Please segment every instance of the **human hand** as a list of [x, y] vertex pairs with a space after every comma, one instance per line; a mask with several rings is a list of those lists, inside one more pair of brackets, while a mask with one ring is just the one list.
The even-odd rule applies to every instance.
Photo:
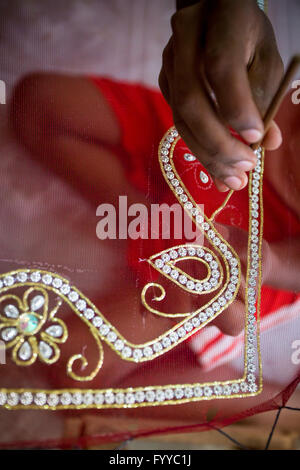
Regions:
[[[181, 136], [192, 151], [211, 174], [219, 190], [242, 189], [247, 183], [247, 172], [255, 166], [256, 157], [251, 148], [232, 136], [227, 128], [231, 127], [241, 135], [246, 143], [251, 144], [262, 139], [264, 132], [262, 117], [267, 109], [279, 85], [283, 72], [283, 66], [277, 47], [272, 27], [267, 17], [259, 8], [254, 0], [217, 0], [213, 1], [202, 0], [191, 6], [181, 9], [174, 14], [171, 21], [173, 33], [163, 53], [163, 63], [159, 79], [160, 87], [165, 98], [172, 108], [174, 123]], [[277, 149], [281, 143], [281, 133], [274, 121], [263, 141], [264, 147], [269, 150]]]

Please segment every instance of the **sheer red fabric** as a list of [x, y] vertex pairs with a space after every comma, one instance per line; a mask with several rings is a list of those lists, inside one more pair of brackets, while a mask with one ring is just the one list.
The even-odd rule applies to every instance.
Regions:
[[[6, 353], [6, 362], [0, 380], [2, 446], [58, 446], [87, 445], [173, 431], [205, 430], [223, 426], [250, 415], [284, 405], [299, 382], [299, 364], [292, 356], [299, 318], [299, 294], [262, 286], [260, 300], [255, 299], [254, 288], [247, 284], [256, 274], [256, 294], [260, 292], [259, 254], [263, 215], [264, 239], [269, 242], [289, 239], [300, 234], [300, 223], [293, 211], [286, 206], [265, 175], [262, 192], [263, 153], [247, 188], [233, 194], [226, 204], [226, 195], [217, 191], [210, 176], [172, 128], [172, 113], [159, 92], [141, 86], [117, 82], [106, 78], [88, 77], [106, 99], [116, 115], [122, 131], [122, 145], [113, 151], [124, 167], [126, 183], [130, 183], [137, 204], [143, 203], [148, 210], [154, 204], [164, 204], [167, 208], [178, 202], [197, 222], [196, 241], [187, 240], [186, 236], [164, 238], [159, 225], [159, 237], [100, 241], [95, 238], [95, 212], [80, 198], [74, 199], [73, 189], [57, 187], [49, 170], [43, 169], [38, 185], [32, 189], [37, 205], [42, 205], [49, 219], [45, 221], [44, 237], [37, 236], [24, 220], [19, 228], [25, 241], [25, 254], [21, 263], [16, 257], [1, 267], [1, 331]], [[89, 417], [97, 418], [95, 426], [75, 436], [65, 436], [64, 423], [69, 419], [86, 421]], [[30, 181], [31, 166], [26, 162], [15, 170], [20, 186]], [[48, 207], [49, 201], [43, 194], [44, 184], [49, 184], [54, 196], [54, 206]], [[222, 288], [227, 286], [222, 297], [213, 298], [214, 287]], [[144, 235], [153, 222], [147, 218], [139, 233]], [[15, 432], [9, 441], [5, 437], [5, 429], [11, 428], [13, 422]], [[14, 206], [7, 203], [7, 211], [13, 227]], [[68, 202], [71, 209], [66, 218], [63, 209]], [[183, 226], [176, 217], [170, 227]], [[107, 178], [113, 187], [114, 175], [108, 173]], [[208, 292], [201, 297], [195, 287]], [[182, 268], [172, 277], [178, 262]], [[27, 430], [25, 440], [23, 428], [32, 422]], [[261, 193], [264, 198], [263, 211], [260, 198]]]

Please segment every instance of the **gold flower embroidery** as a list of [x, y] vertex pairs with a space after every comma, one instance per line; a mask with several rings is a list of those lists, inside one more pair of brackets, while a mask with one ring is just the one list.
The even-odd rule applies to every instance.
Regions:
[[12, 348], [12, 359], [17, 365], [26, 366], [33, 364], [38, 357], [44, 363], [51, 364], [57, 361], [60, 355], [60, 350], [57, 344], [65, 342], [68, 336], [67, 328], [65, 324], [62, 320], [55, 317], [57, 311], [61, 304], [60, 302], [48, 313], [49, 300], [48, 295], [45, 289], [38, 287], [33, 287], [26, 290], [22, 300], [17, 295], [9, 294], [0, 297], [0, 337], [5, 343], [6, 349]]

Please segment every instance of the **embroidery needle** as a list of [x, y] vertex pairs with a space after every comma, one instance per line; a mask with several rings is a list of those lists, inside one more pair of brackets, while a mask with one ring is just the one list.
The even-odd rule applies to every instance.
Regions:
[[[283, 77], [276, 93], [274, 96], [264, 117], [264, 135], [266, 134], [284, 98], [290, 82], [295, 75], [299, 67], [300, 63], [300, 55], [294, 55], [291, 60], [288, 67]], [[257, 150], [260, 146], [263, 139], [260, 141], [250, 146], [253, 150]]]

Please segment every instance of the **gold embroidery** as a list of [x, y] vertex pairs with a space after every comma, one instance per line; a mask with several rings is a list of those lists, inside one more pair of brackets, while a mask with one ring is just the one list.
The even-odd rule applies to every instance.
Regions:
[[[73, 388], [61, 390], [6, 389], [0, 389], [0, 404], [9, 409], [24, 408], [64, 409], [69, 408], [101, 408], [155, 406], [184, 403], [201, 400], [237, 398], [257, 395], [262, 389], [262, 375], [259, 342], [259, 315], [261, 272], [261, 253], [263, 214], [262, 209], [262, 180], [264, 151], [261, 155], [261, 164], [256, 167], [256, 179], [257, 185], [252, 187], [253, 180], [251, 171], [249, 179], [249, 223], [248, 256], [246, 283], [246, 310], [244, 372], [243, 378], [219, 382], [169, 385], [121, 389], [85, 390]], [[97, 329], [70, 300], [70, 295], [62, 294], [58, 287], [37, 282], [28, 281], [24, 282], [15, 282], [20, 273], [30, 276], [38, 271], [26, 269], [13, 271], [1, 276], [4, 286], [0, 291], [4, 292], [15, 287], [26, 286], [36, 289], [46, 289], [59, 295], [71, 308], [89, 327], [96, 341], [100, 351], [100, 359], [96, 369], [90, 377], [94, 377], [102, 365], [103, 359], [103, 353], [99, 336], [124, 360], [130, 360], [139, 361], [150, 360], [166, 352], [193, 334], [212, 320], [216, 315], [209, 318], [198, 327], [193, 328], [191, 332], [187, 330], [185, 335], [177, 340], [175, 344], [164, 347], [163, 352], [159, 351], [142, 358], [125, 357], [116, 347], [112, 345], [106, 336], [101, 334]], [[135, 345], [129, 342], [107, 321], [93, 304], [73, 286], [68, 287], [77, 294], [80, 300], [86, 302], [87, 308], [93, 309], [94, 317], [108, 326], [110, 330], [118, 335], [118, 339], [128, 348], [151, 348], [156, 343], [171, 337], [171, 334], [176, 333], [199, 313], [210, 306], [225, 290], [229, 283], [229, 262], [218, 247], [213, 245], [221, 257], [225, 266], [225, 283], [217, 296], [192, 314], [173, 314], [180, 316], [189, 315], [188, 320], [184, 320], [154, 340], [141, 345]], [[256, 284], [258, 294], [257, 307], [257, 329], [255, 334], [249, 333], [248, 320], [250, 316], [248, 311], [249, 289], [248, 285], [250, 264], [258, 258], [258, 278]], [[216, 230], [208, 218], [202, 214], [204, 222], [199, 222], [195, 216], [188, 212], [209, 243], [211, 243], [203, 223], [208, 224], [210, 229], [216, 234], [226, 248], [226, 253], [230, 252], [237, 261], [238, 279], [237, 286], [240, 285], [240, 262], [234, 250]], [[176, 138], [171, 146], [170, 159], [174, 176], [185, 191], [194, 207], [198, 206], [182, 183], [173, 163], [173, 152], [178, 139]], [[255, 220], [259, 228], [258, 240], [258, 251], [253, 253], [250, 242], [251, 224]], [[253, 187], [259, 190], [259, 197], [260, 223], [251, 211], [251, 197], [253, 197]], [[85, 380], [72, 372], [72, 366], [75, 360], [80, 359], [85, 366], [87, 360], [81, 355], [75, 355], [68, 361], [68, 372], [75, 380]], [[258, 388], [254, 374], [255, 368], [248, 360], [250, 352], [255, 356], [256, 352], [256, 340], [258, 356], [255, 360], [259, 366]], [[60, 280], [62, 285], [68, 286], [68, 282], [59, 275], [40, 270], [40, 276], [49, 276], [55, 280]], [[239, 290], [236, 286], [231, 299], [218, 311], [218, 315], [234, 300]], [[174, 133], [174, 129], [170, 129], [164, 137], [159, 147], [159, 157], [166, 138]], [[63, 394], [71, 394], [71, 403], [66, 405], [61, 401]], [[161, 300], [165, 294], [164, 287], [154, 284], [160, 289], [161, 293], [156, 300]], [[167, 179], [169, 185], [173, 193], [182, 205], [175, 190], [175, 186]], [[153, 255], [148, 261], [151, 265], [157, 255]], [[163, 165], [160, 158], [162, 170], [165, 177]], [[152, 312], [164, 316], [163, 312]], [[32, 347], [37, 348], [33, 339]], [[147, 290], [145, 285], [143, 292]]]

